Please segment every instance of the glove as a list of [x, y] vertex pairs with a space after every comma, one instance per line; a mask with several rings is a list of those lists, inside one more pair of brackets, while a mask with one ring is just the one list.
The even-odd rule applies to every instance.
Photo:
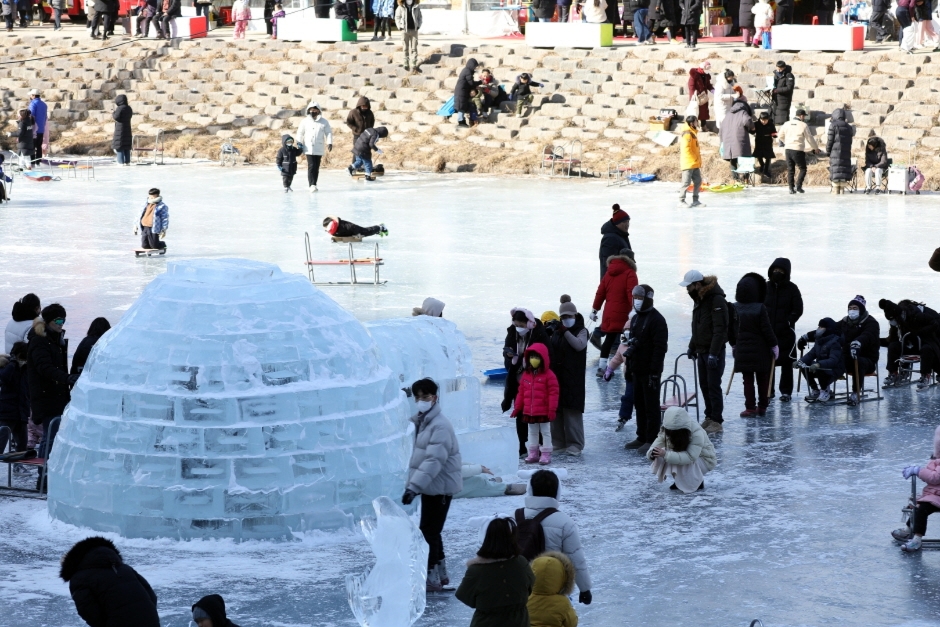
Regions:
[[73, 374], [68, 375], [68, 384], [71, 388], [76, 383], [79, 378], [80, 375], [77, 373]]
[[820, 367], [818, 363], [814, 363], [810, 366], [809, 367], [809, 371], [813, 373], [816, 373], [819, 369]]
[[686, 356], [687, 354], [688, 359], [696, 359], [697, 355], [695, 349], [690, 347], [688, 350]]
[[586, 605], [590, 605], [592, 601], [592, 595], [591, 591], [587, 590], [579, 592], [579, 602]]
[[660, 375], [651, 374], [649, 377], [649, 387], [652, 389], [658, 390], [660, 386]]
[[859, 340], [855, 340], [850, 343], [850, 347], [857, 350], [861, 348], [861, 344]]
[[806, 333], [799, 338], [797, 345], [799, 350], [803, 350], [807, 347], [808, 339]]
[[330, 153], [332, 150], [333, 146], [332, 144], [328, 144], [327, 147], [327, 149]]
[[717, 356], [709, 354], [707, 358], [707, 368], [710, 370], [716, 370], [719, 366], [719, 360]]
[[605, 382], [609, 382], [611, 379], [614, 371], [610, 368], [608, 367], [605, 371], [603, 378]]
[[908, 479], [915, 475], [919, 475], [920, 467], [915, 465], [907, 467], [903, 469], [902, 474], [904, 479]]
[[592, 309], [592, 313], [589, 315], [589, 319], [594, 322], [598, 321], [597, 311]]
[[806, 367], [805, 363], [800, 360], [796, 360], [794, 363], [793, 368], [796, 369], [804, 368]]
[[418, 494], [409, 489], [406, 489], [403, 495], [401, 500], [404, 505], [410, 505], [414, 500], [417, 495]]
[[858, 358], [857, 357], [857, 349], [854, 347], [853, 346], [850, 350], [851, 357], [854, 359]]
[[774, 346], [773, 348], [772, 346], [772, 352], [774, 356], [774, 360], [779, 359], [779, 348], [778, 346]]
[[167, 231], [162, 231], [159, 235], [159, 239], [163, 240], [164, 238], [165, 240], [166, 232]]
[[504, 413], [509, 410], [512, 404], [512, 401], [508, 399], [504, 399], [501, 403], [501, 411]]

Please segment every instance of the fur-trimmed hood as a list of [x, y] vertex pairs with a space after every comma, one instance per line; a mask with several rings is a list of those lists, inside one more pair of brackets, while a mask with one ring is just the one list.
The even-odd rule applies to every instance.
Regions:
[[725, 294], [718, 284], [717, 277], [714, 275], [708, 275], [703, 277], [701, 284], [695, 291], [696, 298], [699, 300], [703, 300], [710, 292], [714, 291], [714, 293], [724, 296]]
[[541, 554], [531, 563], [531, 567], [536, 577], [536, 581], [532, 591], [532, 595], [560, 595], [567, 596], [572, 593], [575, 583], [576, 572], [572, 561], [563, 553], [555, 551], [550, 551]]
[[626, 255], [615, 254], [608, 257], [607, 262], [609, 268], [611, 263], [611, 262], [615, 260], [620, 260], [626, 263], [626, 265], [635, 271], [637, 270], [637, 266], [635, 260]]
[[122, 558], [117, 548], [110, 540], [97, 536], [93, 536], [80, 541], [73, 546], [62, 558], [59, 576], [63, 581], [68, 582], [81, 570], [88, 568], [97, 568], [116, 567], [123, 564]]
[[42, 337], [46, 337], [46, 324], [41, 316], [34, 319], [32, 325], [32, 329], [35, 335]]

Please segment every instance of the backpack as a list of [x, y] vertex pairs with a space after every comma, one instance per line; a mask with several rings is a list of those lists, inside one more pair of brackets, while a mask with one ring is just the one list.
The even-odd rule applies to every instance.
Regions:
[[515, 513], [515, 518], [517, 525], [517, 540], [521, 554], [530, 562], [545, 551], [545, 539], [542, 521], [559, 510], [553, 508], [547, 508], [543, 510], [535, 517], [531, 519], [525, 519], [524, 508], [518, 508]]

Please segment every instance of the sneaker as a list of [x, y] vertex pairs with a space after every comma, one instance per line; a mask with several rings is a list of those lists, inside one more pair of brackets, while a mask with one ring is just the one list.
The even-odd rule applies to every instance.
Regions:
[[443, 558], [437, 567], [440, 580], [442, 586], [449, 585], [450, 581], [446, 566], [446, 560]]
[[933, 376], [929, 374], [925, 376], [922, 376], [916, 385], [917, 390], [920, 391], [926, 390], [934, 384]]
[[723, 426], [721, 422], [716, 421], [712, 420], [711, 424], [704, 429], [707, 433], [712, 434], [723, 433]]
[[651, 447], [651, 443], [643, 443], [637, 450], [637, 454], [641, 456], [646, 456], [648, 452]]
[[814, 402], [818, 400], [820, 395], [820, 391], [812, 388], [804, 399], [805, 401], [810, 403]]
[[[849, 406], [857, 406], [859, 403], [859, 396], [856, 392], [851, 392], [848, 396], [846, 404]], [[826, 390], [827, 394], [827, 398], [825, 400], [828, 400], [828, 390]], [[821, 394], [820, 400], [824, 400]]]
[[826, 402], [830, 400], [831, 396], [831, 392], [827, 389], [822, 389], [819, 393], [817, 397], [817, 402]]
[[677, 207], [681, 209], [684, 208], [688, 208], [689, 206], [685, 200], [683, 199], [682, 199], [678, 202]]
[[354, 176], [355, 170], [353, 166], [351, 165], [350, 164], [347, 168], [347, 170], [349, 174], [351, 177]]
[[310, 185], [308, 190], [310, 193], [314, 193], [318, 191], [318, 187], [315, 185]]
[[898, 384], [899, 378], [897, 374], [890, 374], [883, 380], [883, 387], [892, 387]]
[[572, 446], [567, 448], [564, 452], [569, 456], [576, 457], [580, 457], [582, 454], [582, 450], [576, 446]]
[[795, 190], [791, 188], [789, 191], [790, 194], [796, 194], [796, 191]]
[[15, 463], [13, 466], [13, 474], [29, 474], [30, 471], [26, 465], [19, 463]]
[[644, 442], [638, 438], [634, 440], [625, 444], [624, 449], [631, 450], [638, 449], [644, 445]]
[[791, 401], [791, 395], [789, 394], [781, 394], [779, 401], [787, 403]]
[[758, 414], [757, 410], [746, 409], [740, 413], [740, 417], [745, 418], [747, 418], [756, 417]]
[[694, 201], [690, 204], [691, 208], [702, 208], [707, 206], [703, 203], [697, 200], [692, 200]]
[[382, 237], [388, 236], [388, 230], [385, 226], [383, 222], [382, 224], [378, 225], [380, 226], [380, 230], [379, 234], [381, 238]]
[[902, 551], [909, 552], [915, 552], [921, 550], [922, 546], [922, 538], [919, 536], [914, 536], [907, 542], [901, 546]]
[[901, 542], [905, 542], [911, 538], [912, 534], [910, 527], [904, 527], [892, 531], [891, 534], [894, 539]]
[[377, 176], [369, 174], [371, 175], [369, 175], [365, 176], [365, 180], [368, 181], [375, 181]]
[[618, 419], [617, 427], [616, 425], [615, 431], [618, 432], [622, 430], [626, 425], [628, 419], [622, 418], [622, 417]]

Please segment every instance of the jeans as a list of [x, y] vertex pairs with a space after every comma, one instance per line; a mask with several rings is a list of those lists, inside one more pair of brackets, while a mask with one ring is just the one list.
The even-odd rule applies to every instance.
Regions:
[[126, 165], [130, 164], [131, 160], [131, 152], [128, 148], [128, 150], [115, 150], [117, 164], [122, 165]]
[[317, 185], [320, 167], [322, 159], [322, 155], [306, 155], [307, 165], [307, 170], [308, 186], [312, 186]]
[[[802, 189], [802, 185], [806, 175], [806, 153], [798, 150], [787, 149], [785, 152], [787, 164], [787, 179], [790, 190]], [[794, 174], [796, 169], [799, 169], [794, 186]]]
[[633, 389], [637, 423], [637, 438], [645, 443], [651, 443], [655, 441], [661, 427], [660, 390], [658, 385], [654, 388], [649, 385], [650, 373], [634, 373], [633, 378]]
[[636, 10], [634, 13], [634, 30], [638, 38], [638, 42], [642, 43], [650, 39], [652, 34], [647, 22], [648, 16], [648, 8], [642, 8]]
[[412, 30], [406, 30], [403, 35], [404, 53], [404, 65], [406, 69], [412, 68], [417, 70], [418, 64], [418, 31]]
[[165, 243], [159, 238], [159, 234], [153, 232], [151, 227], [141, 226], [142, 248], [147, 249], [162, 249], [166, 247]]
[[697, 353], [697, 365], [699, 381], [699, 392], [704, 399], [705, 407], [705, 417], [719, 423], [723, 422], [723, 392], [721, 388], [721, 381], [725, 366], [725, 351], [723, 346], [718, 358], [718, 367], [710, 370], [707, 365], [708, 353]]
[[[874, 187], [881, 188], [884, 170], [880, 168], [870, 167], [865, 169], [865, 183], [867, 189], [871, 189]], [[874, 186], [872, 183], [872, 179], [874, 179]]]
[[206, 3], [195, 3], [196, 17], [204, 15], [208, 17], [210, 12], [209, 10], [211, 5]]
[[354, 170], [359, 168], [360, 166], [364, 168], [366, 176], [371, 176], [373, 169], [373, 164], [372, 159], [356, 155], [354, 159], [352, 166]]
[[570, 9], [570, 5], [566, 6], [562, 5], [558, 5], [558, 23], [564, 23], [569, 21]]
[[463, 112], [457, 112], [456, 114], [458, 123], [465, 122], [465, 113]]
[[[176, 19], [165, 14], [157, 16], [156, 21], [156, 28], [159, 36], [167, 39], [171, 39], [171, 23]], [[236, 22], [236, 30], [238, 25]]]
[[53, 8], [53, 17], [56, 30], [57, 29], [61, 28], [61, 19], [62, 9]]
[[693, 185], [693, 189], [692, 196], [693, 202], [698, 202], [701, 188], [702, 180], [701, 172], [699, 168], [695, 168], [682, 171], [682, 185], [680, 195], [680, 201], [685, 202], [686, 197], [689, 185]]
[[621, 420], [628, 420], [632, 417], [634, 402], [634, 385], [631, 377], [626, 377], [626, 384], [624, 393], [621, 397], [621, 403], [618, 415]]
[[14, 24], [14, 20], [15, 18], [13, 12], [4, 16], [5, 22], [6, 27], [8, 31], [12, 31]]
[[[768, 391], [770, 380], [770, 371], [766, 372], [742, 372], [744, 386], [745, 406], [746, 410], [765, 410], [768, 404]], [[755, 405], [755, 389], [754, 391], [755, 378], [757, 386], [757, 396]]]
[[428, 566], [429, 570], [445, 559], [442, 537], [442, 531], [445, 524], [449, 508], [453, 497], [448, 495], [421, 495], [421, 513], [419, 527], [429, 547], [428, 560]]

